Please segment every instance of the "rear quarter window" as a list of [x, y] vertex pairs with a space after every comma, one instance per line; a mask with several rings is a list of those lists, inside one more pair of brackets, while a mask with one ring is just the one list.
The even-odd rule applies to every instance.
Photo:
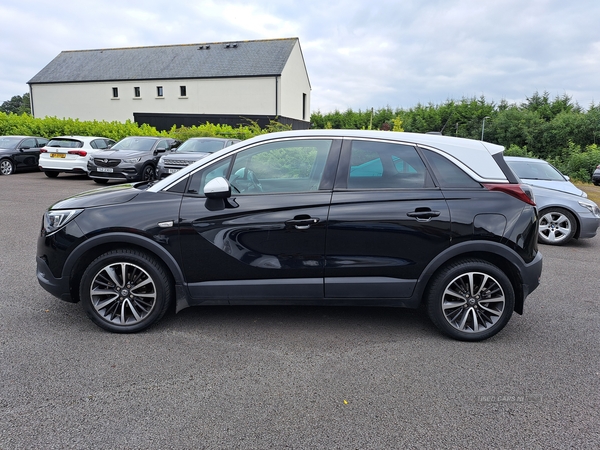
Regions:
[[423, 149], [422, 150], [430, 165], [441, 188], [479, 188], [481, 187], [480, 183], [474, 180], [460, 168], [443, 156], [430, 150]]

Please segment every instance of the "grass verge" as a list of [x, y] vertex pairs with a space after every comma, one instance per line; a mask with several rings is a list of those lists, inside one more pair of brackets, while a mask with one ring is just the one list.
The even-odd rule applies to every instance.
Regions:
[[577, 187], [581, 189], [588, 194], [588, 198], [593, 201], [597, 204], [600, 205], [600, 186], [596, 186], [592, 184], [576, 184]]

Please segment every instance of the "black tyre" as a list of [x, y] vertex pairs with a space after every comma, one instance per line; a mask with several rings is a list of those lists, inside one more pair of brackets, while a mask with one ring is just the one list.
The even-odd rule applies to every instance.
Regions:
[[514, 309], [515, 296], [513, 287], [508, 277], [496, 266], [486, 261], [477, 259], [465, 259], [453, 263], [441, 270], [431, 281], [426, 296], [426, 302], [428, 314], [433, 323], [446, 335], [458, 340], [469, 341], [480, 341], [488, 338], [499, 332], [508, 322]]
[[5, 158], [0, 160], [0, 174], [3, 175], [10, 175], [14, 173], [15, 169], [13, 162], [9, 159]]
[[104, 184], [108, 183], [108, 179], [103, 179], [93, 178], [94, 182], [100, 184]]
[[79, 293], [84, 309], [92, 321], [101, 327], [112, 332], [125, 333], [137, 332], [147, 328], [162, 318], [171, 303], [172, 293], [172, 283], [164, 268], [152, 257], [142, 252], [134, 250], [114, 250], [101, 255], [92, 262], [84, 272], [80, 285]]
[[47, 177], [52, 178], [54, 178], [58, 177], [59, 173], [60, 172], [54, 171], [45, 171], [44, 173]]
[[557, 208], [545, 209], [539, 213], [539, 223], [538, 242], [550, 245], [563, 245], [569, 242], [575, 236], [577, 229], [577, 223], [573, 214], [565, 209]]
[[154, 168], [150, 165], [146, 165], [142, 170], [142, 181], [153, 181], [155, 178], [155, 172]]

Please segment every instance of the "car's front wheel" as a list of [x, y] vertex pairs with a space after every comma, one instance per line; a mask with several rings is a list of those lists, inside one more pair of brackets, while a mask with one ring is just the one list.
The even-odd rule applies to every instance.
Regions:
[[142, 181], [153, 181], [155, 178], [155, 172], [154, 168], [150, 165], [148, 165], [143, 168], [142, 173]]
[[9, 159], [5, 158], [5, 159], [0, 160], [0, 174], [5, 175], [9, 175], [14, 173], [15, 168], [13, 162]]
[[496, 266], [486, 261], [478, 259], [464, 259], [455, 262], [442, 269], [431, 281], [426, 296], [426, 303], [428, 314], [433, 323], [445, 334], [457, 340], [470, 341], [478, 341], [486, 339], [498, 333], [508, 322], [514, 309], [515, 297], [513, 286], [505, 273]]
[[98, 257], [87, 267], [82, 277], [79, 290], [80, 298], [87, 314], [94, 323], [109, 331], [123, 333], [130, 333], [143, 330], [155, 323], [164, 315], [171, 303], [172, 293], [172, 284], [169, 276], [161, 264], [153, 257], [137, 250], [124, 249], [110, 251]]
[[59, 173], [58, 171], [45, 171], [44, 173], [47, 177], [51, 178], [55, 178], [58, 177]]
[[103, 179], [95, 178], [92, 180], [96, 183], [101, 184], [106, 184], [108, 183], [108, 179]]
[[540, 212], [538, 240], [540, 243], [552, 245], [563, 245], [569, 242], [575, 236], [577, 229], [577, 223], [573, 214], [566, 210], [559, 208], [554, 208], [545, 210]]

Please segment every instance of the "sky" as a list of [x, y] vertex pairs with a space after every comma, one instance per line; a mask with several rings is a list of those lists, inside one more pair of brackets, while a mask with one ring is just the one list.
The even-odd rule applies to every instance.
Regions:
[[64, 0], [57, 2], [42, 0], [0, 0], [0, 103], [30, 91], [27, 82], [62, 51], [269, 39], [298, 37], [311, 83], [311, 112], [329, 113], [335, 111], [379, 109], [386, 107], [408, 109], [419, 104], [442, 104], [447, 101], [484, 97], [487, 102], [521, 103], [534, 94], [548, 92], [551, 98], [567, 95], [584, 109], [600, 102], [600, 1], [596, 0], [363, 0], [169, 0], [102, 0]]

